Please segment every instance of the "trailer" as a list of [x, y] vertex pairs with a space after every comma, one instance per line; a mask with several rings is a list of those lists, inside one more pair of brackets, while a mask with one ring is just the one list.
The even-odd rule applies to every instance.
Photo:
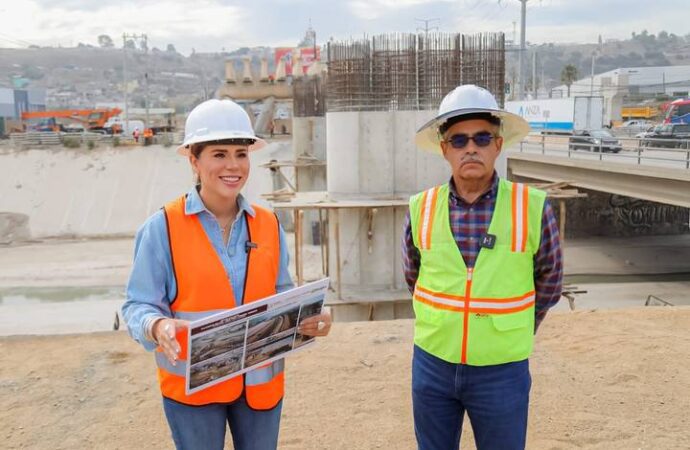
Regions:
[[604, 97], [596, 96], [592, 97], [586, 96], [577, 96], [568, 98], [515, 101], [506, 101], [506, 110], [522, 117], [529, 122], [532, 130], [545, 132], [568, 133], [575, 131], [601, 129], [604, 124]]

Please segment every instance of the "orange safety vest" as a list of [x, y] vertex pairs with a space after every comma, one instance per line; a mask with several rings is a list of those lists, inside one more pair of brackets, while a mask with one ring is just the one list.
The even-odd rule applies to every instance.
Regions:
[[[198, 217], [185, 214], [185, 196], [165, 205], [164, 211], [167, 224], [174, 274], [177, 285], [177, 296], [171, 302], [173, 317], [185, 320], [197, 320], [232, 308], [243, 303], [256, 301], [276, 293], [275, 287], [279, 271], [280, 257], [279, 221], [272, 212], [254, 205], [255, 217], [244, 214], [248, 229], [248, 240], [256, 245], [247, 252], [247, 266], [245, 278], [244, 298], [236, 302], [232, 287], [221, 261], [208, 238]], [[180, 358], [175, 366], [171, 365], [160, 348], [155, 352], [158, 369], [158, 377], [162, 395], [178, 402], [191, 405], [202, 405], [214, 403], [229, 403], [238, 399], [244, 391], [247, 403], [252, 409], [265, 410], [274, 408], [283, 397], [284, 387], [283, 358], [190, 395], [185, 395], [185, 378], [187, 362], [187, 329], [182, 329], [176, 336], [181, 347]]]

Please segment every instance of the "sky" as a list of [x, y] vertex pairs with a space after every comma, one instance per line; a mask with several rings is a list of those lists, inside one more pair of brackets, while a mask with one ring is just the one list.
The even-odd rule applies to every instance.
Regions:
[[[392, 32], [414, 32], [426, 25], [421, 19], [431, 19], [428, 25], [433, 31], [470, 33], [500, 31], [505, 32], [507, 41], [520, 36], [520, 2], [516, 0], [249, 0], [242, 1], [222, 0], [0, 0], [0, 47], [25, 47], [29, 45], [70, 47], [81, 43], [97, 45], [97, 35], [108, 34], [120, 47], [123, 33], [147, 33], [150, 47], [164, 48], [171, 42], [180, 53], [188, 54], [193, 50], [203, 52], [230, 51], [240, 47], [271, 46], [295, 46], [301, 39], [310, 23], [316, 32], [318, 42], [323, 43], [331, 38], [339, 40]], [[602, 35], [603, 39], [624, 39], [646, 28], [651, 34], [663, 30], [680, 35], [690, 33], [686, 14], [677, 13], [687, 9], [688, 0], [665, 0], [661, 3], [644, 0], [529, 0], [527, 4], [527, 41], [533, 43], [556, 42], [593, 43]]]

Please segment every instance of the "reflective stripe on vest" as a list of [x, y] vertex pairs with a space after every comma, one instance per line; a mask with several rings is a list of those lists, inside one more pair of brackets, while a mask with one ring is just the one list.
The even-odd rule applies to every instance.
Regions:
[[[536, 292], [532, 291], [524, 295], [513, 298], [504, 298], [498, 299], [470, 297], [468, 308], [470, 313], [486, 313], [501, 314], [521, 311], [534, 305]], [[420, 301], [439, 309], [447, 309], [453, 311], [463, 311], [465, 308], [465, 297], [451, 296], [445, 294], [432, 292], [427, 290], [420, 286], [415, 286], [414, 299]]]
[[450, 227], [448, 196], [450, 187], [446, 184], [413, 196], [409, 204], [413, 239], [420, 252], [421, 261], [418, 278], [413, 296], [415, 313], [415, 343], [426, 351], [449, 362], [476, 365], [494, 365], [523, 359], [529, 356], [532, 348], [535, 298], [533, 271], [533, 257], [538, 248], [541, 235], [541, 221], [546, 193], [500, 179], [497, 199], [488, 232], [495, 237], [494, 248], [480, 248], [474, 268], [468, 269], [465, 265]]
[[[170, 303], [174, 318], [192, 321], [202, 319], [237, 306], [261, 299], [274, 294], [280, 263], [280, 249], [279, 226], [274, 214], [253, 204], [256, 214], [254, 218], [245, 213], [241, 220], [246, 220], [249, 240], [257, 245], [248, 252], [245, 284], [244, 299], [236, 299], [224, 267], [196, 215], [185, 215], [185, 198], [181, 197], [165, 206], [165, 215], [167, 223], [172, 262], [177, 286], [177, 297]], [[185, 376], [187, 369], [187, 329], [182, 329], [176, 336], [180, 344], [182, 357], [175, 366], [169, 363], [160, 348], [156, 351], [155, 357], [158, 368], [158, 376], [162, 395], [184, 404], [199, 405], [214, 403], [229, 403], [240, 397], [244, 391], [247, 403], [251, 408], [263, 410], [274, 408], [283, 397], [284, 375], [284, 363], [282, 359], [217, 384], [190, 395], [185, 395]]]
[[420, 248], [430, 249], [431, 245], [431, 232], [433, 225], [434, 216], [433, 212], [435, 211], [439, 188], [435, 187], [424, 192], [422, 200], [421, 227], [420, 225], [418, 240]]
[[526, 250], [528, 230], [529, 229], [528, 222], [528, 187], [520, 183], [515, 183], [513, 186], [511, 201], [512, 199], [512, 252], [523, 252]]

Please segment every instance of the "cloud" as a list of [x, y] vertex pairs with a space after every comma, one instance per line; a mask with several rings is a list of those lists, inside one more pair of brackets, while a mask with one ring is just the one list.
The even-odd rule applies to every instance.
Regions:
[[[417, 19], [441, 18], [439, 22], [429, 23], [444, 32], [472, 33], [502, 30], [512, 40], [514, 22], [519, 36], [520, 4], [517, 0], [419, 0], [179, 0], [43, 0], [24, 0], [11, 2], [3, 0], [0, 9], [0, 46], [26, 46], [27, 42], [40, 45], [75, 45], [79, 42], [96, 44], [97, 35], [108, 34], [120, 46], [122, 33], [146, 33], [149, 37], [149, 46], [163, 48], [170, 42], [180, 51], [187, 54], [193, 47], [198, 51], [220, 51], [223, 47], [229, 50], [245, 46], [293, 46], [302, 38], [310, 20], [321, 43], [332, 37], [338, 40], [365, 34], [372, 35], [391, 32], [413, 32], [422, 25]], [[664, 0], [663, 5], [645, 0], [540, 0], [530, 0], [527, 5], [527, 40], [533, 43], [554, 42], [596, 42], [599, 33], [605, 38], [628, 38], [634, 30], [639, 32], [646, 28], [651, 34], [663, 30], [683, 35], [688, 32], [686, 15], [677, 13], [686, 9], [687, 0]]]
[[238, 46], [252, 44], [251, 35], [246, 26], [246, 11], [238, 6], [225, 5], [219, 0], [172, 1], [166, 0], [140, 1], [125, 0], [100, 4], [98, 8], [91, 8], [92, 2], [78, 2], [42, 4], [34, 0], [27, 0], [16, 4], [0, 14], [0, 28], [3, 36], [40, 45], [74, 45], [78, 42], [95, 43], [98, 35], [108, 33], [119, 45], [121, 33], [147, 33], [151, 47], [164, 45], [170, 41], [180, 49], [188, 50], [196, 44], [202, 47], [207, 46], [217, 50], [231, 42]]
[[386, 15], [393, 13], [399, 13], [399, 10], [424, 5], [429, 6], [440, 3], [452, 3], [452, 0], [438, 0], [434, 1], [424, 0], [349, 0], [348, 5], [352, 13], [358, 18], [365, 20], [374, 20]]
[[[605, 38], [629, 38], [634, 30], [639, 32], [646, 28], [651, 34], [664, 30], [678, 34], [685, 34], [687, 19], [679, 12], [687, 7], [687, 0], [666, 0], [661, 8], [658, 3], [641, 0], [608, 0], [604, 2], [597, 0], [580, 0], [576, 2], [569, 0], [533, 0], [527, 3], [527, 41], [534, 43], [557, 42], [596, 42], [600, 33]], [[512, 0], [503, 0], [501, 4], [479, 0], [470, 0], [458, 9], [459, 14], [452, 15], [452, 28], [461, 32], [504, 31], [508, 39], [512, 39], [513, 23], [516, 22], [516, 36], [519, 41], [520, 25], [520, 3]]]

